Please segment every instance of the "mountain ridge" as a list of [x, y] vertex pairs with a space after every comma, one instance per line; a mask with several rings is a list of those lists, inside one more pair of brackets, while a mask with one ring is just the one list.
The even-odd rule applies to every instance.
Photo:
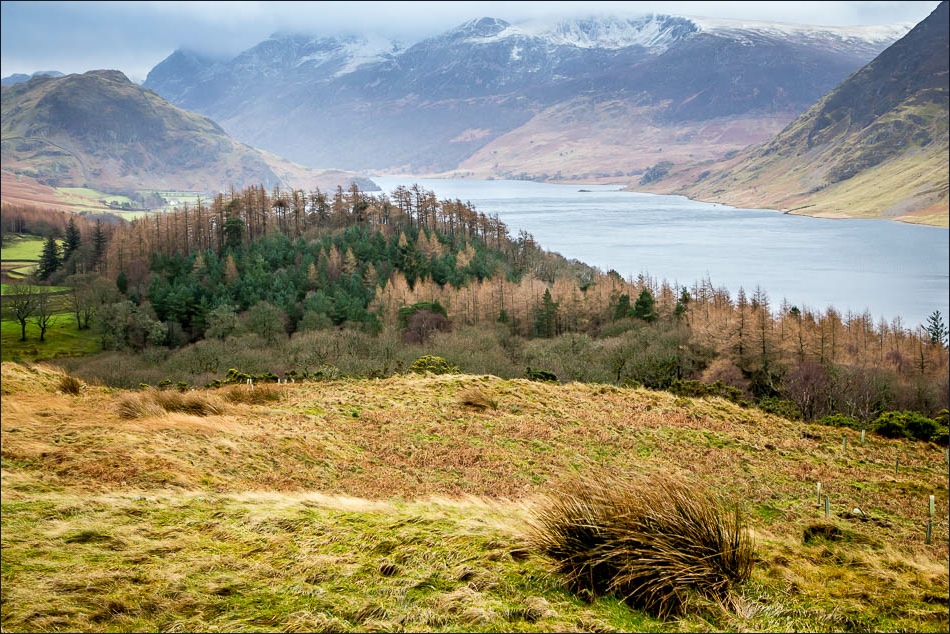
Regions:
[[725, 165], [701, 171], [696, 164], [682, 166], [655, 184], [645, 184], [650, 191], [679, 194], [729, 204], [757, 204], [810, 215], [891, 218], [948, 226], [948, 116], [950, 101], [948, 82], [948, 4], [945, 0], [924, 21], [839, 85], [767, 142], [750, 146]]
[[[550, 109], [583, 99], [595, 104], [618, 101], [639, 116], [623, 134], [629, 137], [645, 125], [667, 128], [670, 143], [683, 155], [711, 150], [701, 139], [678, 140], [674, 130], [677, 124], [755, 115], [750, 129], [772, 133], [817, 100], [843, 78], [874, 57], [904, 26], [844, 29], [813, 27], [801, 30], [772, 25], [769, 32], [741, 21], [728, 25], [742, 36], [729, 35], [725, 26], [699, 23], [685, 17], [654, 14], [635, 18], [608, 17], [515, 24], [496, 18], [482, 17], [405, 47], [380, 50], [375, 61], [357, 64], [339, 42], [323, 41], [323, 48], [336, 46], [332, 65], [314, 69], [295, 64], [291, 35], [276, 35], [227, 61], [188, 68], [175, 53], [151, 70], [144, 84], [174, 103], [213, 118], [235, 138], [310, 166], [370, 171], [430, 174], [457, 171], [500, 178], [513, 173], [535, 178], [561, 171], [563, 177], [588, 178], [594, 173], [641, 173], [654, 162], [654, 155], [633, 152], [624, 165], [605, 168], [597, 163], [613, 163], [613, 156], [598, 157], [596, 137], [583, 150], [592, 157], [592, 167], [578, 171], [555, 155], [536, 169], [501, 141]], [[732, 64], [735, 76], [713, 70], [716, 55]], [[735, 141], [717, 148], [719, 156], [743, 147]], [[285, 70], [278, 80], [267, 70], [280, 62]], [[490, 159], [473, 166], [474, 157], [487, 149]], [[316, 37], [296, 35], [297, 42], [316, 42]], [[497, 158], [511, 166], [494, 167]], [[244, 63], [253, 58], [262, 62], [256, 66]], [[731, 89], [737, 78], [741, 91]]]
[[[2, 87], [2, 129], [3, 167], [5, 174], [17, 174], [35, 180], [39, 185], [83, 187], [111, 190], [173, 189], [212, 192], [231, 186], [261, 185], [268, 188], [324, 181], [329, 174], [297, 166], [234, 140], [214, 121], [170, 104], [155, 93], [132, 82], [117, 70], [99, 70], [59, 77], [35, 76], [30, 81]], [[332, 182], [345, 186], [351, 181], [339, 170], [332, 175]]]

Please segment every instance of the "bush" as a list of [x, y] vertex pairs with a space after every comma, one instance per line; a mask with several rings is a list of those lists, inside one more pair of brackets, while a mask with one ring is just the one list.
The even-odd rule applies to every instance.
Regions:
[[831, 414], [818, 419], [814, 421], [817, 424], [835, 427], [843, 427], [858, 430], [864, 429], [865, 425], [853, 417], [842, 414]]
[[677, 396], [692, 397], [696, 398], [717, 397], [723, 398], [731, 402], [744, 406], [748, 405], [741, 390], [733, 386], [724, 384], [721, 380], [717, 380], [711, 383], [693, 380], [675, 380], [670, 386], [669, 391]]
[[424, 374], [428, 373], [437, 374], [453, 374], [459, 372], [459, 368], [451, 365], [442, 357], [429, 355], [425, 355], [415, 360], [408, 370], [418, 374]]
[[941, 430], [935, 421], [917, 412], [909, 411], [890, 411], [882, 413], [872, 424], [875, 433], [886, 438], [908, 438], [923, 441], [929, 441], [937, 437]]
[[557, 382], [558, 378], [555, 373], [545, 370], [533, 368], [528, 366], [525, 372], [525, 378], [535, 381], [548, 382]]
[[662, 618], [683, 613], [691, 596], [711, 599], [725, 606], [731, 604], [734, 588], [750, 579], [754, 559], [754, 545], [739, 507], [701, 488], [692, 487], [674, 478], [654, 475], [636, 480], [623, 480], [609, 475], [569, 483], [550, 496], [529, 521], [531, 543], [542, 554], [551, 558], [572, 592], [590, 598], [602, 595], [618, 596], [632, 607]]

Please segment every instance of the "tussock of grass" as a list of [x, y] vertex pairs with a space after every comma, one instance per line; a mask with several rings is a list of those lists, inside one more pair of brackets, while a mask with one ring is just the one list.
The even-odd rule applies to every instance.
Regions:
[[733, 590], [749, 579], [754, 559], [754, 546], [738, 506], [730, 507], [709, 491], [666, 476], [653, 475], [648, 479], [624, 480], [614, 477], [601, 477], [573, 482], [551, 496], [533, 521], [533, 541], [539, 551], [555, 560], [570, 589], [581, 596], [616, 595], [631, 605], [659, 617], [681, 614], [692, 593], [725, 605], [731, 604]]
[[281, 400], [282, 394], [280, 390], [273, 386], [267, 384], [253, 385], [242, 385], [234, 385], [224, 392], [224, 399], [230, 403], [241, 404], [256, 404], [260, 405], [273, 403]]
[[463, 405], [471, 407], [480, 410], [490, 409], [494, 410], [498, 408], [498, 404], [496, 399], [492, 398], [481, 389], [477, 387], [473, 387], [462, 391], [458, 396], [458, 401]]
[[120, 417], [126, 419], [133, 419], [160, 416], [173, 412], [183, 413], [198, 416], [207, 416], [221, 413], [222, 407], [219, 401], [215, 396], [202, 393], [192, 392], [182, 393], [149, 389], [138, 393], [129, 393], [118, 399], [117, 410]]
[[60, 380], [59, 385], [59, 389], [62, 393], [70, 395], [79, 395], [86, 386], [81, 381], [74, 377], [69, 375], [64, 375]]

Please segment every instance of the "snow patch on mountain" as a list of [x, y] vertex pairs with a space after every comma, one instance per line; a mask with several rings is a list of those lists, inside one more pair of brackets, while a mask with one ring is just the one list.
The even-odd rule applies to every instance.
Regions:
[[313, 49], [296, 60], [295, 66], [299, 67], [308, 63], [324, 64], [329, 61], [335, 61], [344, 64], [333, 76], [340, 76], [350, 73], [363, 65], [383, 61], [402, 51], [402, 45], [398, 42], [381, 37], [367, 36], [352, 36], [343, 38], [325, 38], [313, 41], [308, 49]]
[[893, 42], [901, 38], [916, 25], [912, 23], [858, 26], [819, 26], [788, 23], [700, 17], [688, 17], [701, 31], [736, 35], [742, 33], [751, 33], [798, 39], [826, 39], [833, 38], [844, 42], [855, 43], [863, 42], [874, 45]]

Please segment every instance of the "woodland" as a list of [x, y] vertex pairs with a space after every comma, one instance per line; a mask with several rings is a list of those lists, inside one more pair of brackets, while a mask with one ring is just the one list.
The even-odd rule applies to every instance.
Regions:
[[[249, 378], [279, 382], [344, 377], [382, 378], [403, 372], [422, 356], [443, 360], [447, 367], [464, 373], [643, 387], [689, 396], [714, 395], [790, 418], [861, 428], [895, 411], [919, 439], [934, 440], [945, 434], [948, 399], [947, 329], [939, 311], [918, 328], [830, 308], [821, 313], [770, 298], [765, 288], [742, 289], [734, 296], [708, 278], [680, 288], [652, 278], [628, 279], [546, 251], [525, 231], [511, 237], [503, 222], [459, 200], [442, 200], [417, 185], [397, 188], [389, 195], [362, 191], [355, 185], [334, 192], [247, 188], [129, 222], [15, 205], [3, 206], [2, 235], [30, 233], [47, 237], [34, 280], [13, 282], [5, 297], [5, 310], [20, 322], [25, 340], [27, 324], [48, 322], [54, 304], [74, 316], [75, 327], [95, 334], [101, 353], [56, 360], [77, 377], [114, 387], [177, 386], [181, 389]], [[47, 284], [64, 285], [57, 304], [42, 299]]]

